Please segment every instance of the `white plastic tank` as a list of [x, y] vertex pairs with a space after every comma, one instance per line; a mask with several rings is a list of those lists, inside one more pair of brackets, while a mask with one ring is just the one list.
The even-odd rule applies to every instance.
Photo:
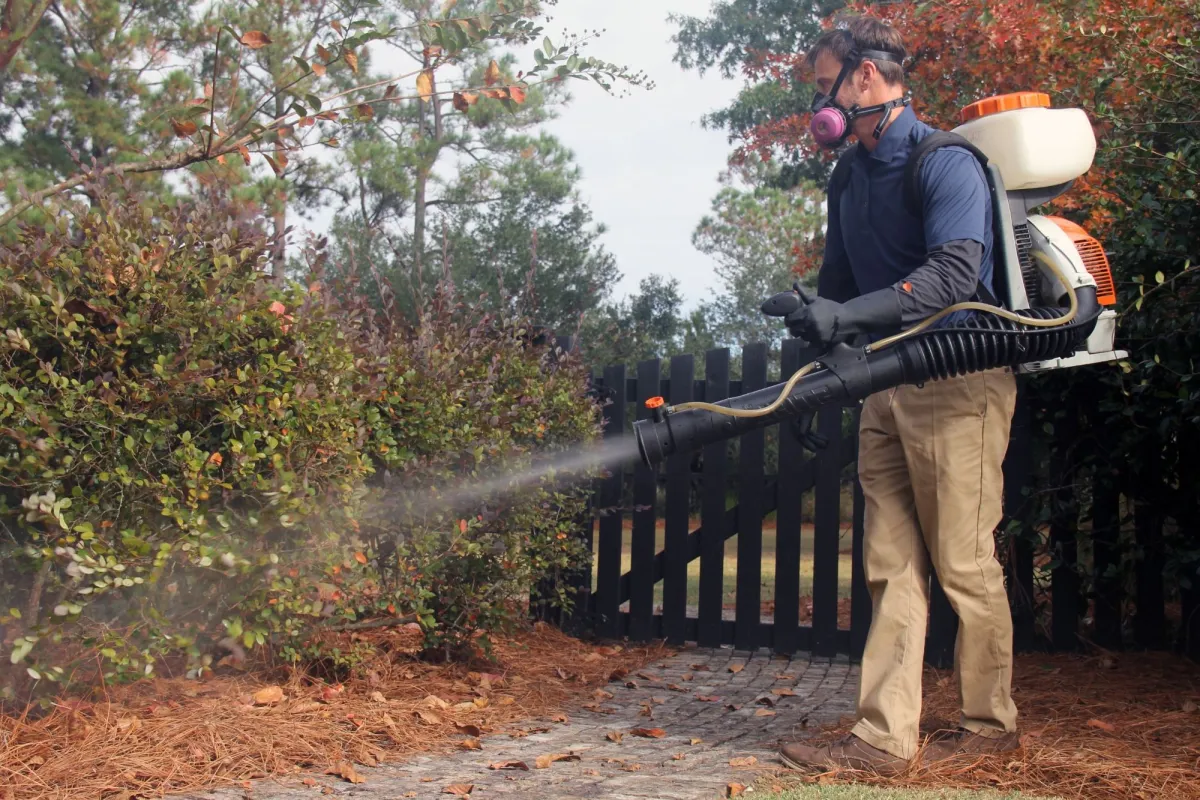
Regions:
[[1054, 186], [1079, 177], [1090, 169], [1096, 152], [1095, 134], [1085, 112], [1077, 108], [1051, 108], [1049, 95], [1037, 92], [1022, 92], [987, 98], [964, 108], [961, 114], [964, 123], [953, 131], [966, 138], [987, 155], [1000, 171], [1006, 190], [1011, 191]]

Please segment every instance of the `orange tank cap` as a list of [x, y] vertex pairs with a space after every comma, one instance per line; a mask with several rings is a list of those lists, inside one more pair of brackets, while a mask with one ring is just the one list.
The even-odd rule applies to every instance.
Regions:
[[645, 402], [645, 407], [649, 409], [656, 409], [664, 405], [665, 401], [663, 397], [659, 396], [649, 398]]
[[1007, 111], [1028, 108], [1051, 108], [1051, 102], [1048, 94], [1040, 92], [1019, 92], [989, 97], [966, 106], [960, 113], [961, 121], [965, 123], [978, 118]]

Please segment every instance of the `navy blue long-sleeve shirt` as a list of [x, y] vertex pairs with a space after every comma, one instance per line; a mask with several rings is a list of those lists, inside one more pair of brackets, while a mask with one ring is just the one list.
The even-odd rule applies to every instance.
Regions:
[[[974, 295], [980, 281], [992, 292], [992, 200], [982, 167], [970, 151], [952, 146], [937, 149], [926, 157], [919, 175], [922, 203], [922, 220], [911, 214], [905, 206], [903, 181], [906, 164], [914, 145], [935, 130], [918, 119], [912, 109], [906, 106], [882, 135], [873, 153], [860, 146], [854, 155], [844, 192], [830, 187], [824, 258], [818, 279], [818, 294], [839, 302], [890, 287], [899, 294], [904, 327]], [[955, 314], [943, 321], [950, 325], [967, 314]]]

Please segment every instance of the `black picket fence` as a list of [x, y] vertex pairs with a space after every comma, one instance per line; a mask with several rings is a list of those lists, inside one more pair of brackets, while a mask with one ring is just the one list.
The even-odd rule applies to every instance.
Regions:
[[[712, 444], [699, 453], [679, 453], [655, 469], [638, 462], [599, 480], [592, 505], [593, 524], [583, 521], [578, 531], [595, 560], [564, 580], [576, 599], [570, 620], [554, 619], [572, 630], [607, 638], [754, 649], [764, 647], [781, 654], [861, 657], [872, 612], [863, 569], [863, 500], [856, 469], [859, 404], [826, 407], [818, 412], [814, 427], [829, 443], [815, 455], [804, 450], [785, 422], [744, 434], [734, 443]], [[1121, 646], [1122, 609], [1129, 600], [1137, 601], [1137, 644], [1153, 649], [1169, 646], [1160, 560], [1144, 559], [1132, 598], [1124, 585], [1099, 577], [1085, 590], [1076, 567], [1078, 519], [1034, 525], [1030, 492], [1035, 438], [1024, 393], [1022, 376], [1005, 465], [1005, 516], [1001, 540], [1017, 651], [1075, 650], [1082, 646], [1081, 620], [1092, 614], [1092, 637], [1107, 647]], [[768, 345], [759, 342], [742, 348], [740, 380], [732, 377], [729, 349], [706, 352], [703, 381], [695, 379], [696, 363], [691, 354], [641, 361], [632, 375], [621, 364], [592, 375], [593, 391], [604, 400], [605, 438], [630, 437], [632, 420], [650, 417], [645, 400], [660, 395], [673, 405], [695, 400], [714, 402], [783, 382], [768, 383]], [[952, 664], [958, 621], [933, 574], [925, 660], [942, 668]], [[1094, 569], [1098, 575], [1111, 564], [1121, 495], [1112, 487], [1097, 483], [1093, 492]], [[1197, 592], [1183, 595], [1183, 649], [1200, 656]], [[778, 374], [786, 378], [817, 354], [797, 339], [782, 342]], [[1034, 589], [1039, 535], [1047, 540], [1055, 559], [1047, 584]], [[732, 591], [727, 590], [727, 542], [736, 538]], [[1049, 603], [1050, 629], [1038, 625], [1037, 603]], [[764, 553], [773, 549], [773, 574], [763, 576]], [[1153, 526], [1139, 523], [1138, 540], [1153, 540]], [[773, 515], [774, 533], [765, 535], [764, 520]], [[775, 445], [771, 460], [766, 458], [768, 438]]]

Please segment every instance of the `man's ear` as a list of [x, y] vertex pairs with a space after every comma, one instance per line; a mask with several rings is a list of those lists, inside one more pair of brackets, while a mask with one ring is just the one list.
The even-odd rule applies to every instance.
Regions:
[[880, 76], [878, 68], [871, 60], [864, 60], [860, 65], [858, 74], [859, 92], [865, 92], [875, 78]]

